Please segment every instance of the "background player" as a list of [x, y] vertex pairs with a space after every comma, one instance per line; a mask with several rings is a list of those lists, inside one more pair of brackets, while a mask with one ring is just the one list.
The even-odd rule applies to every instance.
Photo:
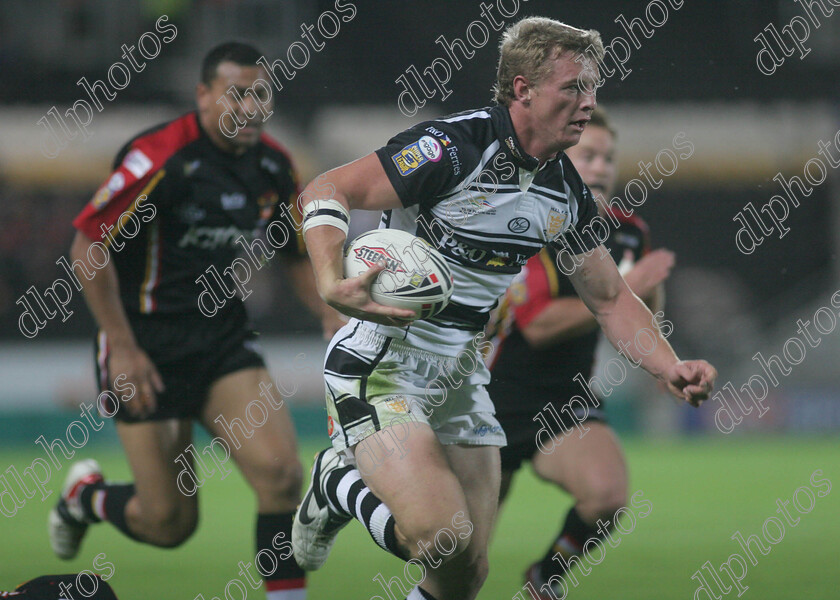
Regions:
[[[639, 328], [650, 327], [651, 313], [626, 285], [612, 260], [599, 258], [598, 243], [586, 231], [598, 208], [563, 151], [577, 143], [596, 104], [592, 89], [598, 66], [575, 58], [592, 53], [604, 56], [598, 32], [579, 30], [550, 19], [528, 17], [507, 29], [502, 40], [495, 106], [422, 123], [392, 138], [386, 147], [324, 175], [332, 194], [310, 186], [304, 229], [321, 297], [354, 319], [334, 336], [324, 365], [332, 447], [317, 456], [309, 489], [297, 514], [293, 531], [294, 556], [309, 570], [323, 565], [338, 529], [356, 516], [380, 546], [401, 558], [423, 560], [427, 565], [424, 582], [407, 593], [409, 600], [474, 599], [487, 574], [487, 542], [497, 506], [500, 468], [497, 448], [506, 444], [485, 387], [490, 375], [479, 359], [476, 371], [455, 385], [442, 384], [458, 353], [473, 353], [490, 310], [525, 262], [549, 242], [564, 243], [581, 264], [571, 279], [613, 344], [633, 338]], [[454, 275], [455, 285], [451, 303], [436, 317], [404, 326], [411, 312], [374, 304], [367, 290], [381, 268], [344, 280], [342, 258], [350, 209], [385, 210], [381, 226], [400, 229], [425, 237], [441, 251]], [[677, 395], [696, 405], [708, 396], [716, 373], [706, 361], [679, 361], [665, 339], [658, 336], [656, 349], [648, 356], [633, 356]], [[490, 187], [485, 199], [493, 210], [472, 210], [453, 217], [451, 199], [474, 184], [485, 169], [499, 185]], [[360, 444], [392, 446], [399, 437], [403, 452], [385, 452], [377, 468], [363, 471], [344, 465], [338, 452], [357, 452]], [[549, 234], [545, 225], [555, 213], [566, 215], [562, 228]], [[438, 546], [440, 532], [458, 530], [446, 546]], [[427, 386], [434, 378], [446, 389], [436, 393]], [[582, 238], [561, 238], [573, 228]], [[408, 412], [416, 423], [401, 426]]]
[[[319, 300], [300, 236], [295, 233], [289, 211], [296, 211], [297, 177], [289, 155], [261, 130], [263, 119], [248, 88], [267, 74], [256, 64], [262, 54], [250, 45], [233, 42], [214, 47], [205, 57], [196, 94], [198, 110], [134, 137], [119, 153], [111, 176], [73, 223], [78, 230], [70, 255], [86, 280], [83, 294], [100, 328], [96, 343], [99, 388], [111, 389], [127, 400], [120, 406], [101, 406], [108, 415], [116, 413], [117, 430], [135, 478], [132, 485], [105, 482], [95, 461], [76, 463], [69, 474], [62, 497], [50, 515], [51, 542], [59, 557], [73, 558], [89, 524], [106, 520], [132, 539], [163, 547], [176, 547], [189, 537], [197, 525], [197, 495], [182, 494], [176, 479], [183, 466], [174, 459], [188, 459], [194, 419], [200, 421], [213, 437], [222, 437], [257, 498], [256, 549], [273, 553], [279, 567], [265, 580], [270, 599], [298, 600], [304, 597], [304, 575], [287, 552], [292, 516], [300, 494], [301, 470], [289, 413], [267, 371], [241, 300], [233, 295], [233, 283], [224, 272], [244, 248], [235, 241], [243, 235], [249, 244], [257, 231], [267, 228], [278, 240], [284, 230], [288, 241], [281, 249], [294, 288], [330, 329], [337, 314]], [[244, 124], [232, 138], [220, 130], [220, 120], [227, 107], [224, 99], [231, 103], [234, 116]], [[246, 406], [256, 400], [263, 404], [264, 425], [252, 429], [245, 415]], [[111, 262], [97, 273], [90, 260], [97, 242], [110, 249]], [[265, 260], [274, 252], [258, 239], [249, 251]], [[225, 96], [232, 86], [243, 100], [240, 104]], [[216, 299], [198, 296], [208, 286]], [[209, 276], [211, 266], [219, 279]]]
[[[566, 561], [582, 552], [583, 545], [590, 537], [604, 537], [606, 523], [611, 527], [616, 511], [627, 503], [627, 469], [618, 441], [607, 423], [601, 402], [594, 403], [575, 379], [578, 374], [590, 381], [598, 338], [596, 320], [557, 265], [557, 250], [549, 246], [531, 258], [512, 284], [500, 306], [491, 341], [494, 347], [488, 362], [492, 377], [488, 390], [495, 404], [497, 417], [507, 435], [508, 445], [500, 449], [502, 470], [500, 504], [505, 499], [516, 471], [529, 459], [538, 476], [565, 489], [577, 502], [568, 512], [562, 530], [542, 560], [530, 566], [525, 576], [538, 591], [552, 575], [563, 575], [564, 566], [551, 558], [558, 552]], [[605, 203], [613, 194], [618, 176], [615, 161], [615, 133], [601, 108], [595, 110], [578, 144], [565, 151], [586, 184], [602, 202], [598, 202], [599, 214], [614, 225], [605, 243], [631, 290], [648, 304], [654, 314], [661, 309], [664, 296], [662, 285], [674, 264], [674, 254], [664, 248], [651, 252], [647, 225], [635, 214], [629, 215]], [[572, 430], [550, 454], [538, 451], [535, 441], [542, 425], [533, 419], [549, 402], [553, 404], [566, 432]], [[584, 398], [589, 406], [567, 405], [572, 395]], [[587, 432], [581, 437], [577, 434], [576, 425], [586, 423]]]

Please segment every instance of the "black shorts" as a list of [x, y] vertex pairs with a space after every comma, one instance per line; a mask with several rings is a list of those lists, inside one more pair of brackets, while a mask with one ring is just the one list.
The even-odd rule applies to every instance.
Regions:
[[[109, 386], [119, 374], [108, 372], [108, 344], [105, 334], [100, 332], [95, 342], [97, 380], [100, 392], [100, 412], [125, 423], [174, 419], [198, 418], [207, 399], [210, 386], [223, 376], [242, 369], [266, 366], [256, 341], [257, 334], [250, 325], [243, 305], [236, 305], [211, 317], [200, 315], [164, 315], [130, 316], [129, 320], [138, 344], [148, 355], [160, 374], [166, 389], [157, 395], [157, 408], [152, 414], [141, 418], [132, 416], [124, 406], [117, 407], [113, 397], [127, 399], [132, 393], [124, 383], [118, 382], [115, 390]], [[110, 389], [114, 394], [101, 394]]]
[[[553, 437], [561, 436], [588, 422], [600, 422], [607, 423], [603, 402], [593, 400], [580, 393], [580, 389], [572, 390], [554, 390], [548, 391], [501, 384], [494, 382], [489, 386], [488, 390], [496, 408], [496, 417], [506, 434], [508, 445], [500, 449], [502, 471], [517, 471], [525, 460], [529, 460], [540, 450], [537, 444], [537, 436], [542, 428], [549, 432], [541, 434], [540, 440], [544, 445]], [[551, 404], [552, 408], [546, 408], [546, 404]]]

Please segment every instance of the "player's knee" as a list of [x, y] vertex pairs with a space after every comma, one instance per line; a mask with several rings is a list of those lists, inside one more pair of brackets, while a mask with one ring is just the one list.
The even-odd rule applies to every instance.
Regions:
[[598, 516], [611, 516], [619, 509], [625, 506], [628, 500], [626, 487], [620, 479], [594, 474], [588, 478], [584, 497], [580, 501], [586, 505], [588, 512]]
[[147, 526], [145, 533], [152, 543], [161, 547], [173, 548], [182, 544], [195, 532], [198, 522], [198, 511], [175, 506], [158, 506], [146, 515]]
[[451, 522], [434, 522], [430, 521], [421, 526], [414, 528], [413, 535], [408, 536], [408, 546], [419, 554], [418, 558], [424, 558], [433, 565], [439, 565], [447, 562], [462, 554], [469, 546], [471, 539], [471, 532], [459, 531], [453, 528]]
[[257, 468], [259, 476], [255, 478], [255, 489], [257, 494], [263, 502], [270, 504], [278, 503], [295, 505], [300, 498], [303, 479], [303, 470], [301, 464], [296, 457], [291, 460], [280, 461], [276, 458], [269, 458], [263, 461]]

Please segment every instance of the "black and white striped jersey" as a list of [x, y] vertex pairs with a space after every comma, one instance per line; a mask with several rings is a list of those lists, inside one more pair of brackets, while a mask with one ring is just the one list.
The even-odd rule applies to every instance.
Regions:
[[376, 152], [404, 207], [383, 212], [380, 228], [398, 228], [429, 241], [446, 259], [456, 282], [450, 304], [434, 318], [413, 323], [408, 334], [401, 328], [378, 326], [386, 335], [418, 337], [418, 343], [435, 351], [437, 343], [460, 345], [481, 330], [488, 320], [489, 313], [526, 261], [548, 243], [557, 244], [578, 255], [600, 245], [585, 228], [597, 214], [596, 202], [564, 152], [540, 166], [537, 159], [525, 153], [517, 139], [507, 107], [499, 106], [465, 112], [418, 124], [397, 135]]

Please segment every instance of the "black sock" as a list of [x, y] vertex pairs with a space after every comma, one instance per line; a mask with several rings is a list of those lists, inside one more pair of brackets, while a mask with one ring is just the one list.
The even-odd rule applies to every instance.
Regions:
[[[349, 466], [333, 471], [325, 483], [328, 501], [334, 510], [357, 519], [365, 526], [372, 538], [380, 547], [403, 560], [409, 559], [399, 547], [395, 533], [395, 520], [390, 510], [364, 483], [357, 469]], [[359, 497], [363, 498], [359, 504]]]
[[[541, 561], [540, 572], [545, 581], [553, 575], [562, 575], [567, 570], [565, 566], [572, 557], [582, 555], [583, 547], [587, 540], [594, 537], [600, 539], [605, 537], [597, 529], [583, 522], [574, 506], [567, 514], [563, 527], [552, 546]], [[554, 556], [559, 554], [563, 561], [554, 560]]]
[[305, 573], [297, 564], [292, 553], [291, 542], [291, 533], [294, 511], [286, 513], [261, 513], [257, 515], [256, 528], [256, 538], [257, 554], [255, 562], [260, 575], [265, 579], [265, 585], [268, 592], [280, 590], [292, 590], [306, 587]]
[[103, 520], [107, 520], [126, 536], [136, 541], [141, 541], [129, 528], [125, 516], [125, 508], [128, 502], [135, 494], [134, 484], [109, 484], [104, 481], [84, 486], [80, 492], [80, 503], [86, 518], [91, 522], [99, 522]]
[[[106, 482], [98, 482], [93, 484], [87, 485], [82, 488], [79, 494], [79, 498], [81, 507], [86, 519], [90, 522], [95, 523], [101, 522], [102, 519], [93, 508], [94, 493], [98, 491], [104, 492], [107, 486]], [[97, 501], [101, 502], [102, 498], [98, 496]], [[102, 512], [103, 509], [98, 512]]]

